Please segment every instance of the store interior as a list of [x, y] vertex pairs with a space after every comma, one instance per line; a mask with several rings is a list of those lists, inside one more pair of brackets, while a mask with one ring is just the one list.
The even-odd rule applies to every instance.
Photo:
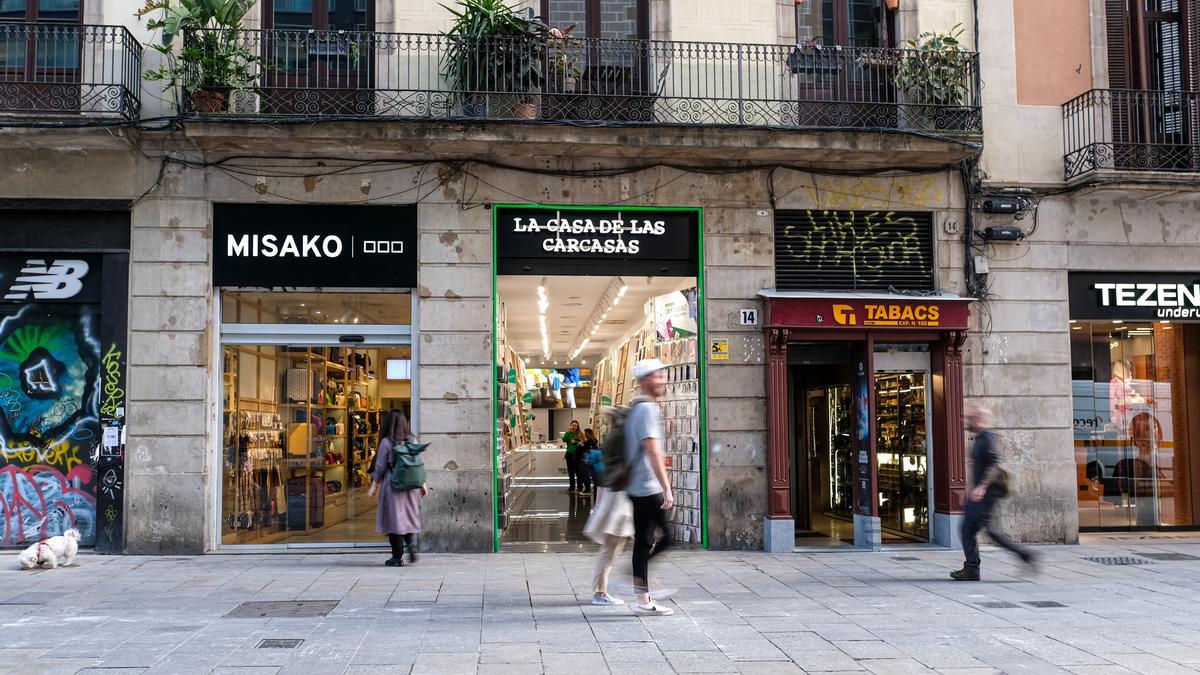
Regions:
[[569, 276], [512, 275], [498, 277], [497, 363], [502, 375], [498, 402], [497, 495], [501, 549], [508, 551], [557, 551], [588, 550], [595, 546], [581, 534], [596, 498], [577, 484], [575, 493], [570, 488], [563, 435], [575, 420], [582, 430], [590, 429], [601, 444], [608, 430], [606, 408], [630, 404], [637, 390], [632, 368], [639, 359], [658, 358], [668, 364], [668, 390], [660, 404], [664, 427], [664, 448], [676, 504], [670, 516], [675, 540], [683, 545], [702, 542], [700, 428], [700, 377], [697, 354], [699, 302], [696, 278], [671, 277]]
[[[798, 546], [838, 547], [854, 545], [854, 478], [858, 470], [853, 438], [868, 401], [854, 401], [851, 344], [843, 342], [797, 343], [789, 346], [791, 370], [796, 457], [793, 463], [795, 492], [796, 540]], [[923, 344], [878, 344], [876, 348], [873, 390], [875, 405], [877, 495], [884, 544], [928, 542], [931, 507], [930, 474], [931, 454], [928, 432], [931, 423], [928, 402], [928, 346]]]
[[[381, 412], [396, 409], [411, 415], [412, 347], [315, 346], [297, 338], [296, 344], [223, 344], [222, 418], [223, 424], [221, 545], [382, 544], [382, 537], [375, 532], [376, 500], [366, 496], [378, 443]], [[223, 323], [304, 324], [409, 324], [412, 298], [407, 294], [274, 293], [224, 293], [222, 299]]]

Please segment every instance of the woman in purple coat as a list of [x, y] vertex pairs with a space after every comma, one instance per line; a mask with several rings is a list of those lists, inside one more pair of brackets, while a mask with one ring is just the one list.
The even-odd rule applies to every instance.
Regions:
[[377, 532], [387, 533], [393, 556], [384, 563], [388, 566], [403, 566], [404, 545], [408, 546], [410, 563], [418, 562], [416, 534], [421, 531], [420, 499], [429, 492], [425, 485], [418, 489], [398, 492], [392, 488], [390, 478], [393, 461], [393, 446], [407, 442], [413, 436], [406, 417], [401, 411], [391, 410], [383, 415], [380, 432], [381, 438], [377, 453], [368, 496], [373, 497], [378, 493], [379, 501], [377, 512]]

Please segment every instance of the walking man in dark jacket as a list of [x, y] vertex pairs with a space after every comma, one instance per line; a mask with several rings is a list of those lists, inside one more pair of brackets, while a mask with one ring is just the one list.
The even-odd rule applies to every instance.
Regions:
[[976, 435], [970, 452], [971, 464], [971, 479], [964, 511], [961, 534], [965, 560], [962, 569], [952, 572], [950, 577], [958, 581], [978, 581], [980, 577], [980, 557], [976, 536], [981, 529], [986, 531], [995, 543], [1019, 556], [1023, 562], [1033, 568], [1036, 561], [1034, 552], [1016, 544], [992, 526], [992, 518], [996, 505], [1001, 497], [998, 482], [1001, 477], [996, 435], [990, 428], [990, 410], [976, 405], [970, 405], [964, 413], [965, 428]]

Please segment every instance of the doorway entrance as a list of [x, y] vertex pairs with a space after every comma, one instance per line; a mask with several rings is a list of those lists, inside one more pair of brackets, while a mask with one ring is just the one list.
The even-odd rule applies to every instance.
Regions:
[[668, 390], [659, 403], [663, 429], [662, 448], [675, 504], [668, 518], [672, 538], [679, 544], [704, 544], [703, 356], [703, 286], [699, 273], [700, 213], [698, 209], [513, 206], [494, 206], [498, 274], [495, 281], [496, 335], [495, 448], [496, 550], [512, 552], [577, 551], [595, 546], [582, 533], [597, 495], [595, 464], [584, 455], [602, 445], [609, 430], [608, 409], [631, 405], [638, 385], [632, 374], [638, 360], [656, 358], [667, 364]]
[[[853, 546], [856, 496], [856, 477], [873, 470], [877, 477], [875, 493], [871, 498], [877, 505], [883, 543], [927, 542], [930, 538], [930, 516], [934, 505], [929, 475], [932, 462], [929, 346], [922, 343], [896, 344], [875, 343], [870, 398], [854, 396], [851, 342], [810, 342], [789, 345], [795, 435], [794, 476], [797, 545], [808, 546]], [[864, 420], [872, 423], [875, 430], [874, 467], [860, 465], [871, 455], [855, 451], [856, 426]]]

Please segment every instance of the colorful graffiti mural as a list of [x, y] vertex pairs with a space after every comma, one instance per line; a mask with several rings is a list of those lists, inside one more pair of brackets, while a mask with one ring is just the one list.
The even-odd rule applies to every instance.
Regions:
[[[10, 546], [60, 533], [71, 526], [81, 531], [81, 544], [94, 544], [96, 534], [96, 466], [100, 445], [101, 356], [97, 334], [98, 309], [90, 305], [51, 305], [27, 304], [0, 321], [0, 545]], [[108, 484], [109, 490], [120, 489], [120, 481]]]

